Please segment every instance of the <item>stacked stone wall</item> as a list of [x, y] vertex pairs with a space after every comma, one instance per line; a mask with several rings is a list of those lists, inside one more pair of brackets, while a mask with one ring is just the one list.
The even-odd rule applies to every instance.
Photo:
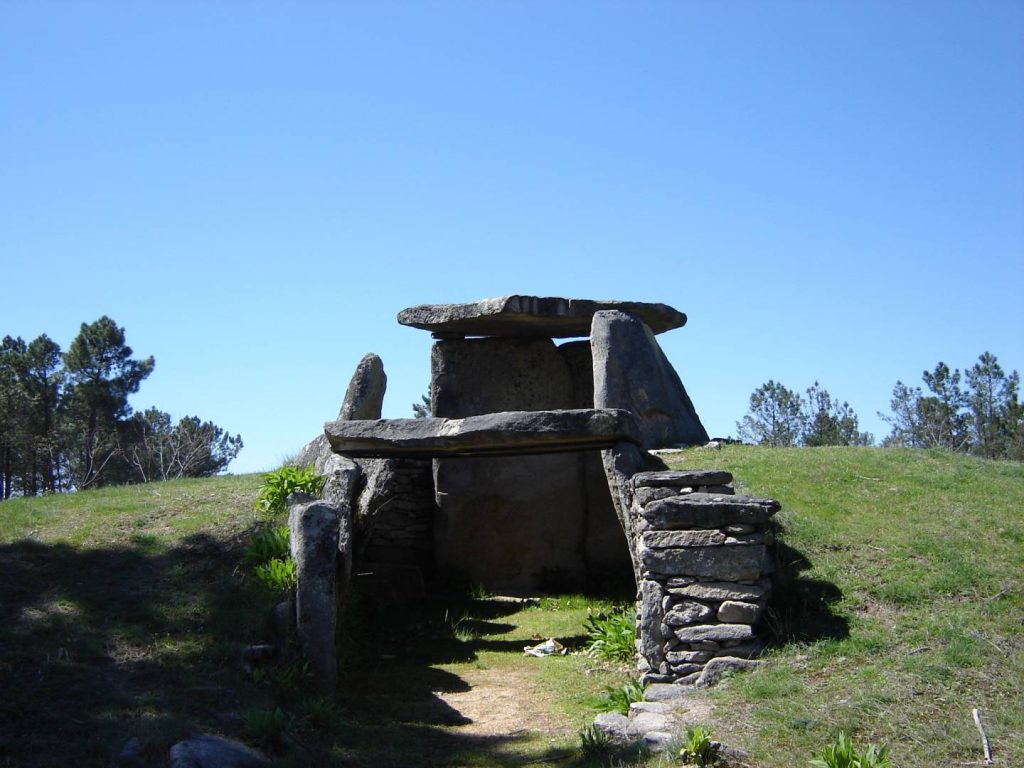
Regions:
[[724, 668], [750, 666], [749, 660], [764, 648], [760, 629], [771, 587], [772, 561], [769, 521], [781, 506], [776, 501], [734, 494], [729, 473], [714, 471], [639, 472], [630, 479], [636, 554], [639, 569], [638, 640], [639, 665], [644, 683], [712, 684]]
[[431, 460], [394, 459], [389, 461], [388, 483], [382, 498], [377, 502], [381, 508], [375, 519], [363, 557], [367, 561], [397, 565], [417, 566], [429, 578], [433, 569], [433, 521], [435, 509]]

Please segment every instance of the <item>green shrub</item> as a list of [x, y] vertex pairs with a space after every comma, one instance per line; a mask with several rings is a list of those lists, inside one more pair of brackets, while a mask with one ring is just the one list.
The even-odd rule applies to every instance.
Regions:
[[884, 745], [880, 747], [870, 743], [862, 755], [856, 750], [850, 737], [844, 732], [840, 731], [837, 736], [835, 742], [824, 749], [819, 757], [810, 761], [810, 765], [814, 768], [891, 768], [891, 762], [888, 757], [888, 747]]
[[288, 558], [290, 554], [289, 544], [290, 538], [290, 533], [287, 525], [278, 525], [259, 530], [253, 537], [252, 541], [245, 549], [242, 560], [246, 566], [254, 567], [265, 564], [274, 559], [283, 560]]
[[301, 468], [290, 466], [285, 466], [277, 470], [264, 475], [257, 499], [254, 505], [255, 509], [266, 514], [285, 511], [287, 497], [294, 492], [308, 493], [314, 496], [320, 496], [326, 478], [316, 473], [312, 466]]
[[607, 614], [590, 615], [583, 626], [590, 640], [587, 649], [589, 654], [608, 661], [627, 662], [635, 656], [636, 612], [631, 608]]

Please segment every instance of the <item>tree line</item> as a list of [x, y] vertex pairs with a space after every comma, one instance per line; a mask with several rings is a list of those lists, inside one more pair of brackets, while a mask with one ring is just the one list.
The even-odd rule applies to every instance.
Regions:
[[[890, 403], [891, 414], [878, 414], [892, 429], [882, 441], [882, 446], [937, 448], [970, 453], [990, 458], [1024, 459], [1024, 404], [1019, 400], [1020, 378], [1017, 370], [1006, 374], [995, 355], [985, 351], [971, 368], [962, 373], [941, 362], [921, 376], [926, 388], [911, 387], [898, 380], [894, 387]], [[859, 431], [857, 415], [847, 403], [836, 400], [816, 382], [802, 395], [770, 379], [751, 394], [748, 413], [737, 424], [738, 436], [745, 442], [774, 446], [873, 445], [875, 439], [868, 433]]]
[[133, 359], [133, 349], [126, 344], [124, 330], [106, 315], [91, 323], [84, 323], [66, 352], [44, 333], [27, 344], [21, 337], [5, 336], [0, 347], [0, 501], [15, 495], [27, 496], [110, 485], [176, 478], [209, 476], [224, 470], [244, 446], [240, 435], [232, 436], [216, 425], [189, 415], [175, 423], [169, 414], [153, 408], [134, 414], [127, 400], [154, 370], [155, 358]]

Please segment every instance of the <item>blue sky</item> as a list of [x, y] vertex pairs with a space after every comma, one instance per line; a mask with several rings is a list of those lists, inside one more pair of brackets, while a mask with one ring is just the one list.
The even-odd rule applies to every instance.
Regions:
[[210, 419], [245, 438], [234, 472], [273, 468], [335, 416], [355, 364], [369, 350], [381, 354], [389, 377], [385, 416], [406, 416], [428, 385], [430, 336], [396, 324], [396, 312], [413, 304], [457, 302], [513, 293], [665, 302], [689, 314], [688, 326], [659, 337], [712, 435], [734, 434], [753, 390], [771, 377], [801, 391], [815, 380], [855, 408], [864, 427], [881, 438], [895, 380], [915, 383], [940, 360], [964, 369], [989, 349], [1007, 369], [1024, 369], [1024, 9], [1020, 2], [518, 2], [470, 3], [6, 2], [0, 12], [0, 333], [32, 338], [44, 331], [66, 348], [82, 323], [107, 313], [126, 329], [129, 345], [158, 364], [132, 403]]

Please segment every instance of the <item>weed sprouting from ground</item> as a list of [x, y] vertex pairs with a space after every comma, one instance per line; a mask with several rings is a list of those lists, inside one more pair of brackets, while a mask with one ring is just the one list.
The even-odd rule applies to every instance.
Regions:
[[623, 685], [614, 687], [609, 687], [597, 702], [597, 707], [600, 711], [611, 712], [617, 712], [624, 715], [628, 714], [632, 703], [644, 700], [644, 687], [637, 680], [632, 680]]
[[590, 615], [584, 625], [584, 629], [589, 639], [587, 652], [595, 657], [614, 662], [628, 662], [635, 656], [636, 612], [634, 608], [625, 608], [609, 614], [601, 613]]

